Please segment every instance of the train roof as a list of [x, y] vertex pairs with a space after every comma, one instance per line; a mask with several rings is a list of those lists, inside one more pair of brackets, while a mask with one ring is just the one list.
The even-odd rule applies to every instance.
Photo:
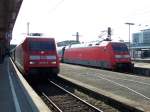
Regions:
[[28, 39], [29, 41], [32, 40], [30, 41], [35, 40], [56, 40], [54, 38], [50, 37], [46, 37], [34, 36], [26, 36], [26, 37], [23, 41], [22, 43], [26, 42]]
[[25, 40], [35, 39], [39, 40], [40, 39], [45, 40], [49, 39], [52, 40], [56, 40], [52, 37], [47, 37], [35, 36], [27, 36], [24, 38], [25, 39], [21, 41], [17, 46], [18, 46], [24, 43], [25, 42], [27, 41]]
[[68, 48], [75, 48], [88, 47], [102, 46], [106, 46], [111, 43], [116, 44], [120, 43], [125, 44], [121, 42], [119, 42], [105, 41], [99, 41], [95, 42], [91, 42], [80, 44], [75, 44], [67, 46], [65, 47]]

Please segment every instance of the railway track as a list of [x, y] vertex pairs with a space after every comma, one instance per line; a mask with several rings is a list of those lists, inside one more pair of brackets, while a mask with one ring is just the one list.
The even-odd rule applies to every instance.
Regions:
[[[68, 81], [60, 78], [59, 78], [56, 80], [50, 81], [50, 80], [43, 84], [38, 84], [35, 90], [40, 96], [50, 109], [54, 112], [94, 112], [133, 112], [133, 111], [140, 112], [144, 112], [135, 108], [125, 104], [119, 102], [110, 98], [96, 93], [83, 87], [79, 87], [79, 86]], [[76, 97], [77, 96], [79, 97]], [[81, 100], [82, 99], [84, 100]], [[87, 102], [89, 103], [86, 103]]]
[[101, 112], [103, 111], [99, 109], [86, 102], [73, 94], [62, 87], [61, 87], [54, 82], [53, 81], [49, 81], [49, 83], [50, 84], [46, 85], [38, 87], [38, 90], [41, 94], [41, 96], [44, 101], [48, 106], [50, 108], [54, 111], [57, 112]]

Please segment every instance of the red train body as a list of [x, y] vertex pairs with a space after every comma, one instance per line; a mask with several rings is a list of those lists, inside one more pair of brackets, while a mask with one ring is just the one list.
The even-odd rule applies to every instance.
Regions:
[[62, 54], [64, 55], [60, 56], [61, 57], [63, 58], [63, 62], [75, 64], [78, 64], [92, 66], [108, 69], [114, 70], [123, 69], [129, 70], [133, 69], [133, 65], [131, 62], [131, 60], [127, 46], [123, 43], [117, 42], [105, 41], [101, 41], [103, 42], [88, 44], [90, 43], [86, 44], [74, 45], [66, 47]]
[[49, 38], [31, 37], [27, 37], [24, 41], [13, 50], [12, 54], [12, 58], [19, 69], [24, 75], [25, 76], [27, 76], [31, 74], [37, 74], [49, 76], [50, 75], [54, 75], [55, 78], [59, 72], [59, 58], [58, 58], [56, 49], [55, 40], [53, 38]]

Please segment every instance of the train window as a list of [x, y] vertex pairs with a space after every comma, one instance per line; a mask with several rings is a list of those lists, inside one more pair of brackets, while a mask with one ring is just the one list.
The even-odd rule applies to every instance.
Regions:
[[29, 44], [29, 50], [32, 51], [45, 51], [54, 50], [55, 48], [55, 44], [54, 43], [49, 41], [48, 43], [48, 41], [44, 42], [38, 41], [30, 41]]
[[126, 45], [122, 44], [112, 44], [112, 47], [114, 51], [119, 52], [128, 52], [128, 49]]

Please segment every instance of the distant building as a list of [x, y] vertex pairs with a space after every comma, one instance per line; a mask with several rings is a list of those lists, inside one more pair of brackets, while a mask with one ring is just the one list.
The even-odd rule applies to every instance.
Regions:
[[133, 33], [133, 40], [132, 38], [134, 44], [135, 43], [150, 43], [150, 29], [145, 29], [147, 30], [142, 30], [142, 31], [137, 33]]
[[134, 33], [132, 37], [133, 37], [132, 40], [133, 44], [140, 43], [142, 43], [142, 37], [143, 39], [142, 34], [143, 33]]
[[135, 58], [143, 58], [150, 57], [150, 29], [144, 29], [146, 30], [141, 30], [141, 32], [133, 33], [132, 38], [132, 43], [131, 47], [132, 51], [132, 56]]

